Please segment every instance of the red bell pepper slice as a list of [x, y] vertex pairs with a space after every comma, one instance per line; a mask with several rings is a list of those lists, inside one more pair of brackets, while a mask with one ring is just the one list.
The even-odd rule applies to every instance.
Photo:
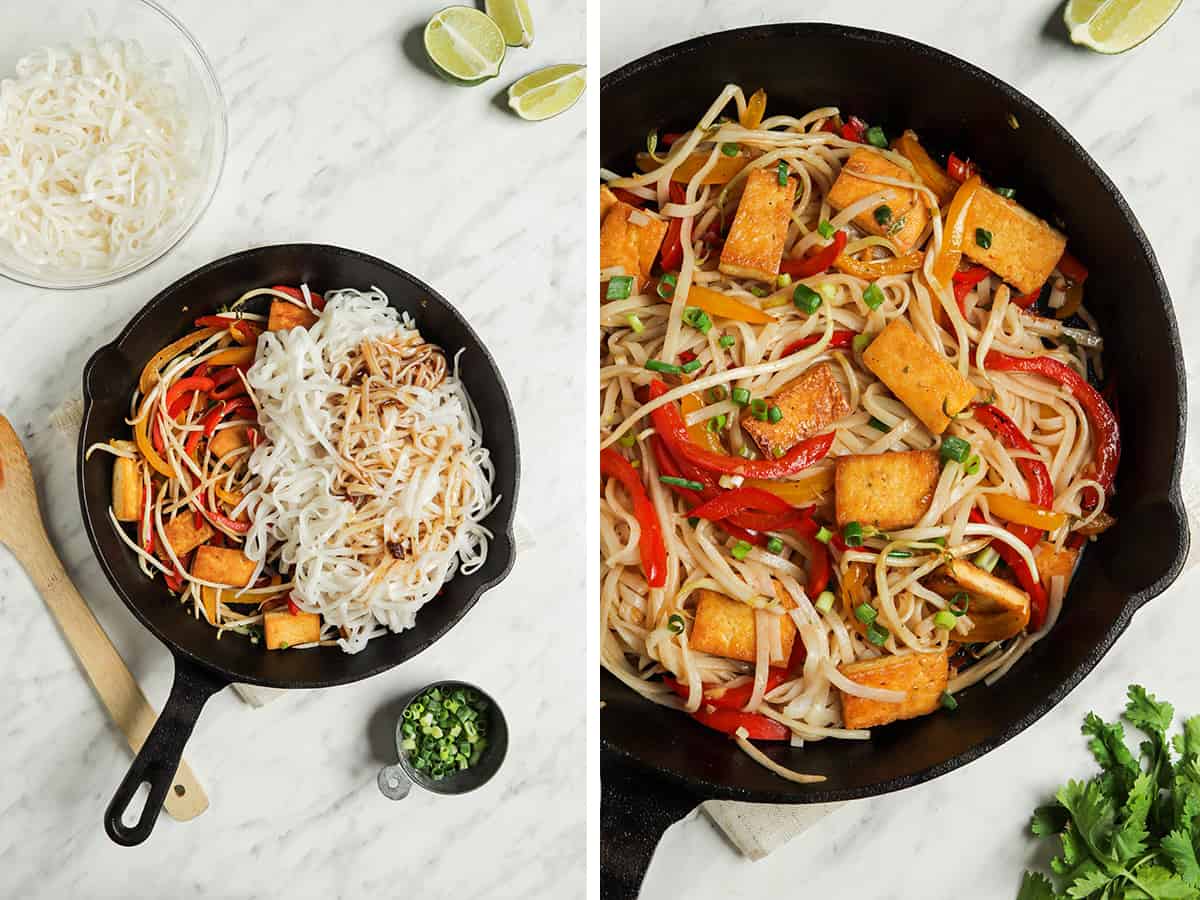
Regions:
[[228, 400], [247, 393], [246, 385], [239, 374], [249, 367], [235, 366], [228, 366], [220, 369], [213, 375], [214, 387], [209, 393], [210, 398], [217, 400]]
[[973, 176], [976, 172], [976, 166], [969, 160], [964, 161], [951, 152], [947, 161], [947, 173], [954, 179], [959, 182], [964, 182]]
[[214, 379], [204, 376], [189, 376], [178, 380], [168, 388], [165, 399], [166, 406], [169, 410], [174, 403], [183, 393], [193, 390], [203, 394], [211, 391], [214, 386]]
[[1033, 306], [1038, 300], [1041, 295], [1043, 287], [1039, 287], [1028, 294], [1014, 297], [1009, 301], [1021, 308], [1026, 310]]
[[620, 188], [612, 188], [611, 190], [618, 200], [639, 209], [644, 207], [648, 201], [645, 199], [627, 190]]
[[[740, 710], [748, 703], [753, 691], [753, 682], [736, 687], [727, 689], [715, 685], [704, 688], [702, 705], [729, 710]], [[774, 666], [769, 668], [765, 693], [769, 693], [790, 678], [788, 669]], [[664, 681], [677, 695], [686, 700], [690, 694], [688, 684], [666, 676]]]
[[684, 136], [684, 133], [677, 133], [665, 132], [661, 137], [663, 143], [667, 146], [673, 145]]
[[[651, 413], [655, 428], [677, 459], [685, 459], [699, 467], [724, 474], [764, 479], [780, 479], [804, 470], [827, 455], [833, 443], [834, 433], [817, 436], [798, 443], [782, 457], [769, 460], [749, 460], [717, 453], [703, 448], [691, 441], [679, 409], [673, 404], [667, 404], [656, 409]], [[656, 380], [650, 384], [649, 395], [652, 400], [662, 396], [668, 389], [663, 382]]]
[[[274, 285], [271, 289], [283, 293], [304, 304], [304, 299], [303, 294], [299, 289], [288, 286], [280, 285]], [[310, 292], [313, 309], [322, 310], [325, 308], [326, 302], [320, 293]]]
[[816, 537], [821, 527], [810, 516], [794, 526], [796, 531], [806, 538], [812, 555], [807, 567], [808, 571], [805, 589], [809, 598], [815, 600], [828, 586], [831, 575], [831, 564], [827, 546]]
[[[1095, 478], [1103, 487], [1107, 496], [1111, 494], [1120, 455], [1120, 440], [1119, 429], [1115, 415], [1100, 393], [1072, 368], [1050, 357], [1016, 357], [990, 350], [985, 359], [985, 368], [1003, 371], [1016, 371], [1038, 375], [1059, 383], [1071, 393], [1084, 409], [1095, 433], [1096, 450], [1093, 465]], [[1097, 491], [1089, 489], [1081, 499], [1085, 508], [1092, 508], [1098, 500]]]
[[868, 127], [866, 122], [855, 116], [850, 116], [847, 122], [841, 126], [840, 133], [844, 139], [861, 143], [865, 141], [865, 135]]
[[[1028, 453], [1035, 453], [1034, 447], [1011, 418], [994, 405], [988, 404], [975, 407], [974, 418], [999, 438], [1002, 444], [1008, 448]], [[1053, 485], [1047, 468], [1041, 460], [1023, 457], [1018, 457], [1015, 462], [1027, 480], [1031, 502], [1049, 510], [1053, 506], [1054, 494]]]
[[[681, 240], [681, 230], [684, 219], [677, 217], [672, 217], [669, 221], [668, 228], [662, 246], [660, 257], [660, 263], [664, 271], [675, 271], [680, 268], [683, 257], [683, 250]], [[675, 182], [671, 182], [669, 188], [670, 199], [672, 203], [684, 203], [686, 199], [686, 186]]]
[[209, 327], [225, 330], [241, 320], [239, 318], [216, 315], [201, 316], [193, 321], [197, 328], [205, 327]]
[[[839, 329], [832, 333], [827, 349], [849, 349], [852, 345], [853, 339], [857, 336], [857, 332]], [[781, 356], [787, 356], [804, 349], [817, 343], [823, 335], [812, 335], [800, 339], [786, 346]]]
[[296, 603], [295, 603], [293, 594], [289, 594], [287, 601], [287, 606], [289, 613], [294, 616], [298, 616], [302, 611]]
[[639, 549], [643, 571], [650, 587], [664, 587], [666, 579], [666, 552], [661, 528], [656, 511], [637, 472], [624, 457], [610, 447], [601, 451], [600, 468], [603, 475], [618, 479], [632, 499], [635, 514], [640, 526]]
[[1056, 267], [1061, 274], [1074, 284], [1083, 284], [1088, 276], [1088, 269], [1076, 258], [1065, 249]]
[[825, 247], [801, 259], [787, 258], [783, 259], [780, 266], [780, 272], [796, 278], [807, 278], [827, 271], [845, 248], [847, 241], [847, 236], [845, 230], [839, 230], [834, 235], [831, 243]]
[[709, 711], [703, 706], [691, 716], [700, 724], [732, 736], [741, 728], [745, 730], [749, 739], [768, 741], [787, 741], [791, 735], [790, 730], [778, 722], [763, 715], [719, 708]]
[[961, 314], [965, 317], [965, 297], [977, 284], [991, 273], [985, 266], [977, 265], [966, 270], [957, 272], [953, 276], [953, 293]]

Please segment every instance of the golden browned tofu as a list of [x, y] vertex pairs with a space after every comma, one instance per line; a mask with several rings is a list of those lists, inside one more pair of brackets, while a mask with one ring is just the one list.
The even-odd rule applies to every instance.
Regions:
[[841, 527], [852, 521], [886, 530], [910, 526], [916, 523], [929, 508], [940, 473], [939, 456], [936, 450], [838, 456], [835, 461], [835, 504], [837, 525]]
[[[1024, 294], [1037, 290], [1044, 284], [1065, 250], [1066, 236], [1015, 202], [981, 186], [974, 196], [967, 216], [963, 252], [971, 260], [987, 267]], [[984, 248], [977, 243], [976, 229], [985, 229], [990, 235], [990, 247]]]
[[305, 307], [299, 306], [289, 302], [278, 299], [273, 299], [269, 311], [268, 330], [272, 331], [283, 330], [290, 330], [296, 327], [308, 328], [317, 321], [317, 317]]
[[822, 363], [809, 369], [786, 385], [769, 401], [782, 411], [782, 418], [774, 424], [749, 417], [742, 418], [742, 424], [768, 459], [779, 453], [786, 452], [796, 444], [819, 433], [832, 423], [849, 414], [851, 410], [829, 363]]
[[238, 549], [207, 546], [200, 546], [192, 563], [191, 574], [198, 579], [211, 582], [242, 587], [246, 586], [255, 569], [255, 563]]
[[115, 457], [112, 481], [112, 506], [117, 520], [125, 522], [136, 522], [141, 520], [143, 484], [141, 465], [140, 461], [122, 457]]
[[637, 227], [638, 237], [638, 253], [639, 273], [644, 283], [650, 279], [652, 269], [669, 226], [669, 222], [648, 215], [649, 222]]
[[950, 417], [962, 411], [974, 399], [976, 388], [949, 361], [939, 354], [901, 318], [896, 318], [873, 340], [863, 353], [864, 364], [884, 383], [887, 388], [911, 410], [934, 435], [940, 435], [950, 423]]
[[600, 187], [600, 221], [602, 222], [612, 207], [619, 201], [614, 193], [603, 183]]
[[[828, 201], [834, 209], [842, 210], [871, 195], [883, 190], [892, 190], [892, 198], [855, 216], [853, 223], [870, 234], [887, 236], [896, 244], [901, 253], [907, 253], [921, 235], [929, 220], [928, 208], [915, 191], [879, 183], [856, 176], [861, 174], [907, 181], [916, 181], [913, 175], [876, 152], [866, 149], [858, 149], [848, 158], [827, 196]], [[891, 213], [891, 218], [882, 224], [875, 216], [880, 206], [887, 206]]]
[[1079, 556], [1079, 549], [1064, 548], [1058, 551], [1054, 550], [1054, 544], [1047, 541], [1041, 541], [1034, 549], [1034, 555], [1040, 580], [1044, 587], [1049, 589], [1051, 577], [1064, 576], [1065, 584], [1069, 585], [1076, 564]]
[[293, 615], [288, 609], [267, 611], [263, 621], [267, 650], [286, 649], [293, 646], [315, 642], [320, 639], [321, 621], [319, 614], [303, 612]]
[[985, 643], [1015, 636], [1024, 630], [1030, 619], [1030, 599], [1028, 594], [1017, 586], [995, 576], [965, 560], [955, 559], [945, 564], [944, 568], [949, 576], [971, 597], [967, 614], [973, 623], [965, 638], [966, 642]]
[[925, 715], [937, 709], [948, 682], [949, 667], [947, 651], [936, 653], [909, 653], [885, 656], [841, 665], [838, 669], [850, 680], [866, 686], [906, 692], [906, 698], [897, 704], [866, 699], [841, 692], [844, 726], [849, 729], [864, 729]]
[[[207, 521], [201, 519], [200, 526], [195, 526], [192, 510], [187, 510], [177, 515], [164, 525], [164, 531], [168, 541], [176, 556], [180, 559], [202, 544], [208, 541], [214, 533]], [[165, 553], [160, 552], [160, 556], [167, 558]]]
[[209, 440], [208, 447], [211, 455], [218, 459], [231, 451], [250, 444], [244, 426], [237, 426], [230, 428], [224, 428], [216, 431]]
[[779, 184], [777, 170], [771, 169], [757, 169], [749, 175], [720, 258], [719, 270], [728, 275], [773, 282], [778, 275], [797, 185], [796, 179], [789, 177], [785, 186]]
[[[618, 200], [611, 207], [601, 226], [600, 241], [600, 266], [602, 270], [620, 266], [625, 274], [634, 277], [637, 291], [649, 279], [650, 271], [668, 227], [667, 223]], [[639, 225], [636, 220], [644, 216], [646, 221]]]
[[[755, 610], [742, 602], [710, 590], [702, 589], [699, 593], [695, 619], [689, 639], [689, 646], [697, 651], [752, 663], [756, 661], [756, 643]], [[780, 631], [783, 654], [781, 659], [772, 659], [771, 662], [786, 662], [790, 655], [796, 635], [795, 625], [789, 616], [783, 614], [780, 618]], [[776, 594], [787, 608], [794, 607], [794, 602], [776, 582]]]

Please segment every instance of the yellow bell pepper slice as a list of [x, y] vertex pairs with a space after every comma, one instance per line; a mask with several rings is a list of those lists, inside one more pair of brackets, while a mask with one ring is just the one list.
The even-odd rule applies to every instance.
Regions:
[[988, 506], [992, 514], [1007, 521], [1048, 531], [1053, 531], [1067, 523], [1067, 514], [1042, 508], [1029, 502], [1008, 494], [988, 494]]
[[148, 423], [155, 413], [153, 412], [136, 424], [134, 428], [135, 441], [141, 454], [155, 471], [168, 478], [174, 478], [177, 474], [156, 452], [148, 436]]
[[958, 182], [951, 178], [939, 164], [933, 160], [921, 145], [915, 133], [911, 130], [906, 130], [893, 144], [894, 149], [911, 162], [920, 179], [937, 197], [941, 206], [951, 202], [959, 186]]
[[760, 310], [724, 293], [692, 284], [687, 295], [687, 305], [697, 307], [712, 315], [753, 324], [769, 324], [773, 319]]
[[[724, 185], [739, 173], [751, 160], [748, 154], [740, 154], [732, 157], [719, 154], [714, 166], [706, 174], [700, 182], [701, 185]], [[709, 152], [692, 153], [687, 159], [683, 160], [672, 173], [671, 178], [674, 182], [688, 183], [707, 162], [709, 157]], [[655, 160], [647, 153], [637, 153], [636, 163], [641, 172], [650, 172], [660, 167], [660, 163]]]
[[843, 254], [837, 257], [834, 262], [834, 267], [844, 273], [871, 280], [887, 275], [903, 274], [920, 268], [924, 259], [923, 253], [915, 250], [903, 256], [876, 260], [862, 261]]
[[785, 481], [754, 479], [746, 479], [743, 484], [767, 491], [795, 506], [800, 506], [817, 501], [832, 489], [834, 484], [835, 472], [833, 467], [818, 470], [808, 477], [795, 481], [789, 480]]
[[217, 329], [211, 328], [203, 328], [189, 334], [158, 351], [145, 366], [139, 377], [139, 390], [144, 394], [148, 393], [158, 381], [161, 368], [171, 359], [190, 347], [217, 333]]
[[210, 367], [232, 365], [244, 365], [254, 362], [256, 346], [239, 346], [225, 349], [214, 354], [207, 362]]
[[1061, 321], [1068, 319], [1077, 312], [1082, 304], [1083, 294], [1083, 283], [1073, 283], [1067, 289], [1064, 303], [1055, 313], [1055, 318]]
[[[706, 423], [702, 422], [686, 426], [693, 442], [712, 451], [723, 454], [727, 452], [722, 444], [718, 435], [708, 429]], [[706, 405], [699, 394], [686, 394], [681, 399], [681, 411], [686, 420], [687, 416], [701, 409]]]
[[933, 274], [943, 287], [948, 287], [961, 259], [967, 220], [970, 207], [975, 195], [981, 184], [979, 175], [972, 175], [956, 192], [947, 214], [943, 231], [941, 248], [933, 264]]
[[767, 99], [765, 91], [760, 88], [754, 92], [747, 104], [745, 111], [739, 116], [739, 122], [742, 127], [751, 130], [758, 129], [764, 117]]

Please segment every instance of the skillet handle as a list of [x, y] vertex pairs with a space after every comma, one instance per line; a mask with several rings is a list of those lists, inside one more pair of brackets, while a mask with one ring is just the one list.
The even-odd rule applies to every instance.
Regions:
[[[175, 675], [171, 693], [157, 720], [105, 811], [105, 830], [115, 843], [125, 846], [134, 846], [146, 840], [152, 831], [181, 761], [184, 748], [207, 700], [215, 693], [228, 685], [230, 680], [177, 655], [175, 659]], [[149, 796], [136, 824], [130, 827], [122, 823], [122, 818], [142, 783], [149, 783]]]
[[636, 900], [656, 847], [666, 829], [683, 818], [705, 799], [682, 787], [672, 784], [648, 771], [621, 760], [607, 750], [602, 755], [600, 868], [601, 872], [601, 900]]

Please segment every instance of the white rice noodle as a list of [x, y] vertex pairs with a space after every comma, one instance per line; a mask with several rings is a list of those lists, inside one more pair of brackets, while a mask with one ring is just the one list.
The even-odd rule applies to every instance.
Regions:
[[907, 692], [877, 688], [855, 682], [846, 676], [829, 660], [822, 660], [822, 672], [833, 685], [846, 694], [870, 700], [887, 703], [902, 703], [907, 697]]

